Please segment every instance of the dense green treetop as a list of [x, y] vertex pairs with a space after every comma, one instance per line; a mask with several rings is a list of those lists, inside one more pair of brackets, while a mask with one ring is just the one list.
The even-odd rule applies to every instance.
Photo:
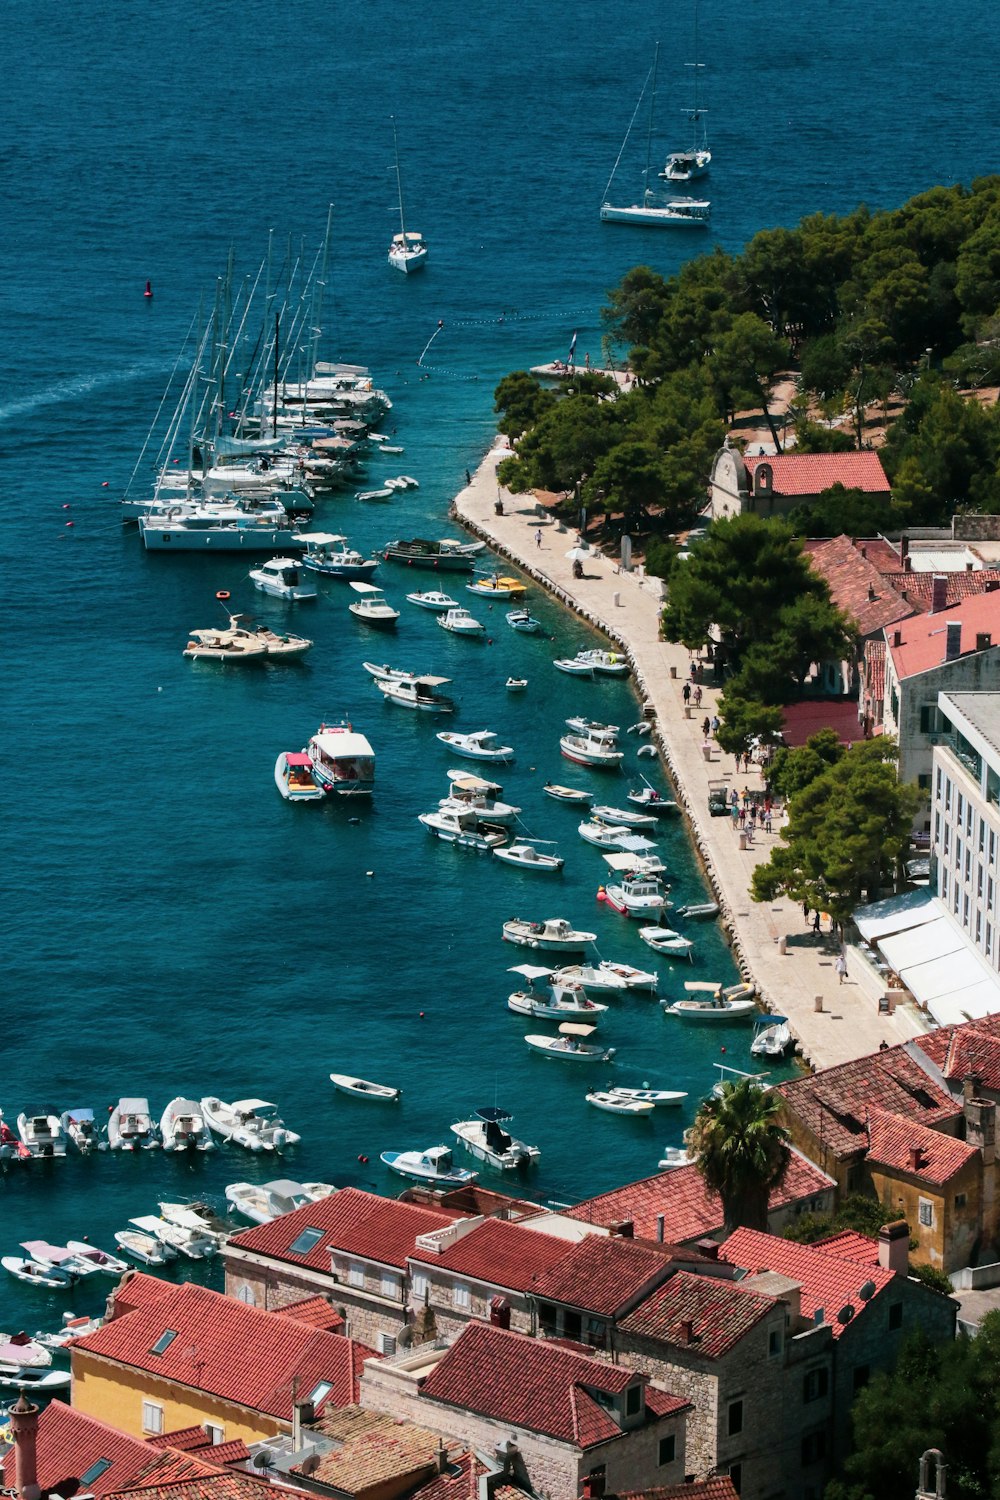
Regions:
[[721, 1197], [726, 1235], [741, 1227], [765, 1231], [768, 1223], [768, 1203], [771, 1192], [783, 1182], [790, 1162], [789, 1133], [780, 1121], [781, 1096], [772, 1091], [762, 1090], [753, 1078], [724, 1082], [719, 1096], [711, 1095], [700, 1106], [689, 1136], [689, 1145], [707, 1188]]

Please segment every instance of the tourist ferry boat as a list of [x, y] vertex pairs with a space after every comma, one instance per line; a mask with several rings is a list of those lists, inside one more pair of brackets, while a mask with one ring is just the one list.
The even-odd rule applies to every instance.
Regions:
[[318, 730], [310, 739], [307, 752], [312, 762], [312, 773], [316, 782], [326, 793], [344, 796], [371, 796], [374, 790], [375, 778], [375, 756], [371, 744], [364, 735], [353, 730], [352, 725], [345, 721], [338, 724], [321, 724]]

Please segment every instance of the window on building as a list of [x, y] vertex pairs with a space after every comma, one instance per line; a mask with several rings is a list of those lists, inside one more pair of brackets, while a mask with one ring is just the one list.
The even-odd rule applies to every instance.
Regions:
[[986, 925], [985, 948], [989, 954], [992, 950], [992, 926], [991, 922], [987, 921]]
[[964, 816], [965, 800], [963, 794], [958, 793], [956, 806], [957, 818], [957, 825], [960, 827], [963, 821]]
[[965, 879], [967, 883], [971, 880], [972, 868], [972, 853], [971, 846], [967, 845], [965, 855]]
[[729, 1466], [729, 1476], [734, 1488], [739, 1495], [742, 1484], [742, 1463], [736, 1463]]
[[210, 1423], [203, 1424], [206, 1435], [209, 1439], [213, 1446], [219, 1446], [225, 1442], [225, 1431], [223, 1426]]
[[318, 1407], [321, 1403], [327, 1399], [332, 1392], [334, 1387], [332, 1383], [327, 1381], [319, 1381], [310, 1393], [308, 1400], [314, 1407]]
[[856, 1395], [868, 1382], [870, 1377], [870, 1366], [866, 1364], [854, 1366], [852, 1381], [853, 1381], [853, 1391]]
[[919, 773], [917, 778], [918, 786], [921, 790], [929, 791], [931, 786], [931, 777], [930, 773]]
[[939, 766], [936, 771], [936, 777], [935, 792], [936, 800], [940, 800], [942, 795], [942, 782], [943, 780], [941, 768]]
[[978, 864], [977, 869], [977, 897], [981, 899], [984, 892], [985, 874], [984, 869], [982, 864]]
[[970, 897], [968, 893], [964, 894], [963, 907], [963, 925], [968, 926], [970, 913]]
[[888, 1309], [888, 1327], [890, 1331], [897, 1331], [902, 1327], [903, 1321], [903, 1306], [902, 1302], [891, 1303]]
[[381, 1278], [381, 1295], [386, 1298], [398, 1299], [400, 1292], [400, 1283], [398, 1278], [391, 1273], [383, 1271]]
[[958, 881], [956, 879], [953, 892], [953, 910], [956, 915], [958, 914], [960, 905], [961, 891]]
[[954, 860], [956, 870], [960, 872], [961, 868], [963, 847], [962, 841], [960, 837], [956, 836]]
[[[993, 877], [988, 877], [987, 882], [987, 903], [990, 908], [992, 908], [994, 900], [994, 881]], [[992, 861], [992, 852], [990, 857]]]
[[991, 866], [995, 863], [996, 853], [996, 836], [995, 832], [991, 831], [989, 837], [989, 862]]
[[949, 877], [949, 873], [946, 869], [942, 869], [941, 874], [941, 889], [940, 893], [943, 899], [947, 901], [948, 895]]
[[974, 815], [974, 809], [970, 800], [966, 807], [966, 833], [968, 838], [971, 839], [973, 831]]
[[954, 1204], [956, 1209], [963, 1209], [966, 1205], [967, 1197], [965, 1193], [959, 1193], [955, 1195]]
[[952, 785], [950, 778], [946, 778], [945, 785], [945, 807], [946, 811], [950, 811], [952, 802]]
[[986, 826], [984, 820], [980, 818], [978, 826], [978, 849], [980, 854], [984, 854], [985, 846]]
[[469, 1287], [465, 1284], [459, 1283], [453, 1285], [453, 1304], [456, 1308], [467, 1310], [471, 1307], [471, 1296]]
[[939, 812], [935, 813], [934, 828], [934, 840], [936, 846], [940, 843], [941, 835], [941, 817]]
[[975, 941], [977, 945], [981, 944], [982, 930], [982, 912], [977, 907], [975, 925]]
[[348, 1269], [348, 1280], [350, 1285], [355, 1287], [362, 1288], [365, 1286], [365, 1270], [364, 1265], [358, 1262], [350, 1262]]
[[802, 1462], [804, 1466], [819, 1462], [825, 1457], [826, 1449], [826, 1434], [824, 1428], [805, 1434], [802, 1440]]
[[822, 1366], [809, 1371], [805, 1374], [803, 1384], [803, 1400], [807, 1403], [824, 1397], [828, 1394], [829, 1384], [829, 1372], [826, 1366]]
[[164, 1407], [160, 1404], [148, 1401], [142, 1401], [142, 1432], [152, 1435], [162, 1435], [164, 1428]]
[[643, 1390], [641, 1385], [636, 1384], [629, 1387], [626, 1392], [625, 1412], [627, 1416], [635, 1416], [642, 1410], [643, 1402]]
[[412, 1292], [414, 1299], [423, 1302], [427, 1299], [429, 1293], [430, 1285], [429, 1279], [425, 1273], [417, 1272], [413, 1274], [412, 1283]]
[[539, 1322], [542, 1328], [547, 1331], [553, 1331], [557, 1328], [558, 1320], [558, 1311], [554, 1304], [542, 1301], [538, 1305]]
[[174, 1341], [178, 1335], [177, 1330], [165, 1329], [150, 1349], [150, 1354], [163, 1355]]
[[563, 1334], [566, 1338], [579, 1341], [582, 1337], [582, 1319], [580, 1314], [565, 1308], [563, 1314]]
[[112, 1465], [112, 1460], [105, 1458], [98, 1458], [80, 1477], [79, 1484], [83, 1489], [87, 1489], [99, 1479]]
[[932, 1227], [934, 1222], [933, 1209], [933, 1205], [931, 1201], [921, 1197], [918, 1201], [918, 1217], [920, 1225], [926, 1227]]
[[289, 1247], [290, 1253], [305, 1255], [312, 1251], [323, 1237], [324, 1231], [314, 1227], [306, 1227]]
[[769, 1347], [768, 1349], [769, 1357], [777, 1357], [781, 1355], [783, 1348], [783, 1330], [780, 1328], [772, 1328], [769, 1333]]
[[925, 704], [920, 707], [920, 733], [931, 734], [939, 731], [938, 712], [935, 705]]
[[948, 855], [950, 847], [950, 825], [946, 824], [944, 828], [943, 850], [946, 856]]
[[729, 1436], [739, 1435], [743, 1429], [744, 1408], [742, 1399], [729, 1403], [728, 1410], [727, 1431]]
[[676, 1437], [673, 1433], [660, 1439], [658, 1449], [658, 1465], [662, 1467], [675, 1461], [676, 1451]]

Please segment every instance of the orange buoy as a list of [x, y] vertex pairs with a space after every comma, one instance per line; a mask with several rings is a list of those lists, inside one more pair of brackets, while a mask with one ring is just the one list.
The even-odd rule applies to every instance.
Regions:
[[221, 590], [216, 593], [216, 599], [223, 602], [229, 600], [231, 596], [230, 591], [226, 590]]

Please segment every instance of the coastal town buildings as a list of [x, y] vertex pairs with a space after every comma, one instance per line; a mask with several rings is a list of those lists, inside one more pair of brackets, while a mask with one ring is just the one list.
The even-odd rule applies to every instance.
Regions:
[[877, 454], [871, 451], [824, 454], [785, 453], [777, 455], [751, 455], [742, 453], [727, 441], [714, 458], [709, 484], [710, 498], [708, 514], [714, 519], [751, 512], [765, 517], [785, 514], [797, 506], [811, 504], [835, 484], [883, 498], [887, 506], [891, 498], [890, 486]]
[[995, 971], [1000, 971], [1000, 915], [997, 898], [1000, 875], [996, 861], [1000, 842], [1000, 692], [940, 693], [937, 700], [936, 727], [932, 748], [932, 817], [931, 840], [932, 881], [939, 897], [970, 942]]

